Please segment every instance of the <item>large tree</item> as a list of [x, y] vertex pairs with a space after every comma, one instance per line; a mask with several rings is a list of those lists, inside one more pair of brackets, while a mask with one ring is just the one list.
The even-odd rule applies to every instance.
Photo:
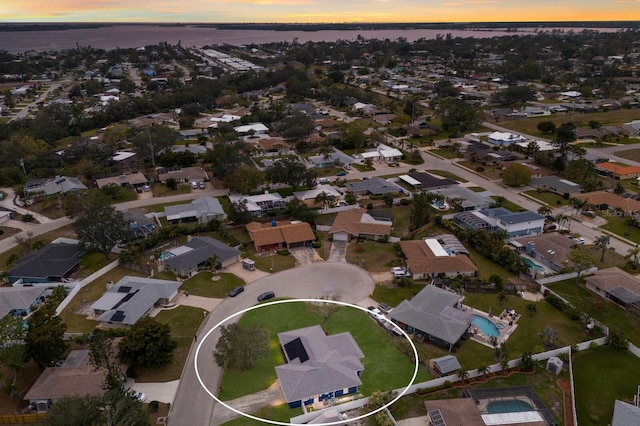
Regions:
[[178, 140], [178, 133], [171, 128], [165, 125], [153, 125], [148, 127], [136, 130], [130, 139], [137, 153], [140, 158], [150, 157], [155, 168], [155, 160], [159, 154], [168, 149]]
[[230, 143], [219, 142], [215, 143], [212, 150], [208, 150], [205, 156], [205, 161], [212, 163], [212, 170], [217, 177], [224, 179], [230, 174], [238, 168], [249, 163], [249, 155], [250, 149], [248, 145], [242, 142]]
[[292, 187], [294, 191], [301, 185], [313, 186], [317, 173], [313, 170], [307, 169], [305, 165], [300, 162], [294, 157], [288, 157], [274, 163], [274, 164], [267, 169], [266, 174], [267, 179], [273, 183], [283, 183]]
[[528, 184], [531, 178], [531, 170], [524, 165], [517, 163], [513, 163], [508, 165], [503, 172], [502, 177], [505, 184], [509, 186], [516, 187], [524, 186]]
[[143, 317], [134, 324], [127, 332], [119, 344], [119, 357], [121, 361], [128, 363], [134, 366], [158, 368], [168, 364], [172, 361], [173, 353], [177, 346], [177, 342], [171, 338], [171, 327], [167, 324], [160, 323], [150, 317]]
[[267, 355], [270, 349], [269, 334], [267, 330], [259, 326], [251, 327], [240, 326], [239, 324], [235, 323], [221, 327], [221, 336], [216, 345], [216, 349], [213, 354], [215, 360], [218, 365], [224, 368], [239, 370], [247, 370], [253, 368], [259, 359]]
[[12, 373], [11, 378], [6, 378], [4, 386], [5, 390], [14, 388], [16, 383], [17, 376], [24, 367], [25, 349], [24, 339], [26, 336], [26, 330], [23, 324], [23, 319], [20, 317], [14, 317], [10, 315], [5, 315], [0, 321], [0, 364], [7, 368]]
[[263, 184], [265, 179], [264, 173], [254, 167], [242, 166], [237, 168], [225, 177], [225, 184], [230, 191], [241, 194], [247, 194], [257, 189], [259, 185]]
[[570, 153], [572, 148], [571, 143], [576, 140], [575, 126], [571, 123], [563, 123], [556, 129], [555, 136], [553, 143], [559, 154], [555, 161], [555, 166], [556, 170], [563, 170], [567, 163], [568, 154]]
[[434, 213], [430, 205], [431, 204], [431, 200], [427, 194], [419, 193], [414, 195], [413, 201], [410, 214], [410, 229], [413, 230], [417, 229], [425, 225], [434, 219]]
[[104, 254], [108, 259], [112, 250], [117, 244], [125, 239], [129, 234], [128, 226], [123, 217], [122, 212], [118, 211], [112, 206], [103, 206], [96, 204], [87, 207], [77, 218], [73, 226], [80, 241], [81, 248], [89, 252], [98, 252]]
[[42, 370], [52, 362], [62, 358], [67, 348], [67, 344], [64, 340], [64, 334], [66, 330], [66, 325], [55, 313], [55, 308], [46, 304], [30, 315], [28, 321], [28, 329], [25, 338], [25, 359], [33, 359]]

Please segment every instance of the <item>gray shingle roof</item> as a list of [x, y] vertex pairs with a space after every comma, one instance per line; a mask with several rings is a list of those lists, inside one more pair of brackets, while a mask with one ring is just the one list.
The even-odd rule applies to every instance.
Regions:
[[59, 193], [65, 194], [70, 191], [81, 190], [86, 190], [87, 188], [80, 180], [74, 177], [60, 176], [53, 178], [47, 178], [31, 180], [25, 186], [24, 191], [27, 193], [42, 193], [47, 196]]
[[374, 177], [370, 179], [357, 182], [347, 183], [346, 185], [349, 190], [356, 192], [367, 191], [374, 195], [380, 195], [388, 193], [398, 193], [400, 188], [388, 182], [384, 179], [378, 177]]
[[442, 357], [434, 359], [432, 361], [434, 365], [440, 372], [445, 375], [458, 370], [462, 367], [461, 366], [458, 360], [455, 356], [451, 355], [447, 355]]
[[410, 300], [403, 301], [391, 312], [390, 316], [394, 321], [403, 323], [451, 344], [455, 344], [467, 330], [472, 320], [471, 315], [453, 307], [460, 299], [459, 295], [432, 285], [428, 285]]
[[614, 412], [612, 421], [611, 426], [623, 426], [636, 425], [640, 424], [640, 408], [622, 401], [616, 400], [614, 406]]
[[191, 241], [183, 245], [192, 249], [177, 256], [171, 257], [165, 260], [165, 264], [172, 269], [176, 271], [183, 271], [196, 266], [204, 262], [215, 254], [219, 257], [219, 261], [223, 263], [228, 260], [239, 255], [240, 251], [212, 238], [206, 237], [194, 237]]
[[501, 207], [496, 208], [481, 210], [481, 213], [489, 217], [494, 217], [503, 221], [509, 224], [514, 224], [527, 222], [539, 220], [544, 220], [544, 216], [542, 216], [532, 211], [516, 212], [515, 213]]
[[359, 359], [365, 357], [350, 333], [343, 333], [327, 336], [321, 326], [317, 325], [278, 334], [279, 340], [282, 347], [299, 338], [309, 358], [301, 363], [300, 358], [289, 359], [287, 364], [275, 367], [280, 384], [287, 402], [293, 402], [306, 399], [320, 394], [357, 386], [361, 384], [357, 373], [364, 368]]
[[195, 199], [191, 203], [167, 206], [164, 209], [167, 220], [181, 219], [193, 217], [205, 217], [209, 216], [226, 215], [219, 201], [215, 198], [206, 196]]
[[15, 309], [26, 309], [39, 297], [44, 293], [45, 289], [41, 287], [11, 287], [7, 288], [0, 288], [0, 319]]
[[27, 255], [18, 261], [16, 265], [8, 273], [8, 277], [15, 277], [37, 279], [59, 278], [63, 277], [73, 269], [80, 261], [80, 249], [78, 244], [58, 243], [54, 243], [46, 245], [42, 248]]
[[91, 305], [91, 309], [98, 311], [105, 311], [99, 316], [98, 321], [105, 322], [117, 323], [127, 325], [133, 325], [143, 316], [161, 299], [170, 299], [175, 295], [181, 284], [180, 282], [128, 276], [125, 276], [113, 287], [109, 290], [99, 299]]

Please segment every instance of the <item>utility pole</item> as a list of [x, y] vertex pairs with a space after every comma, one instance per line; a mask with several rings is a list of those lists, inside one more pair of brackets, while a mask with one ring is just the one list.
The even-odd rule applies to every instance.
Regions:
[[150, 126], [148, 126], [147, 129], [148, 138], [150, 151], [151, 155], [152, 163], [154, 171], [155, 173], [156, 165], [154, 153], [153, 144], [151, 139], [150, 130]]

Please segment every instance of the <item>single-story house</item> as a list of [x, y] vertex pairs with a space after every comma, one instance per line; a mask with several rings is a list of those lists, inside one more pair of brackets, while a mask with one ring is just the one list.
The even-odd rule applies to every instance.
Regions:
[[186, 222], [194, 222], [205, 223], [213, 219], [224, 220], [227, 216], [222, 206], [217, 198], [205, 196], [197, 198], [190, 203], [167, 206], [164, 209], [166, 218], [169, 223], [176, 224]]
[[427, 173], [415, 172], [417, 173], [411, 173], [407, 175], [402, 175], [398, 178], [411, 186], [415, 189], [432, 190], [448, 188], [459, 183], [451, 179], [432, 175]]
[[640, 167], [623, 165], [618, 163], [612, 162], [601, 162], [594, 165], [597, 172], [603, 175], [611, 176], [617, 179], [628, 179], [635, 178], [640, 176]]
[[7, 272], [9, 282], [14, 283], [20, 279], [24, 283], [35, 283], [60, 282], [69, 276], [79, 268], [81, 257], [81, 252], [78, 241], [75, 242], [51, 243], [38, 250], [33, 251], [17, 261], [14, 267]]
[[584, 193], [575, 195], [575, 198], [581, 200], [586, 201], [588, 205], [595, 206], [599, 209], [613, 209], [611, 210], [620, 209], [626, 214], [630, 214], [633, 212], [640, 212], [640, 202], [632, 198], [624, 198], [618, 195], [603, 191], [594, 191], [596, 192]]
[[292, 145], [288, 142], [281, 138], [262, 138], [258, 140], [257, 145], [265, 152], [271, 152], [275, 153], [288, 152], [291, 148]]
[[521, 135], [514, 134], [507, 132], [500, 132], [496, 131], [488, 135], [488, 142], [495, 145], [510, 145], [516, 143], [525, 142], [526, 138]]
[[315, 199], [321, 194], [324, 193], [329, 199], [329, 205], [333, 205], [338, 203], [342, 198], [343, 196], [341, 192], [339, 192], [338, 188], [330, 185], [324, 184], [326, 185], [318, 185], [314, 188], [306, 191], [298, 191], [293, 193], [294, 197], [304, 202], [310, 202], [310, 205], [318, 207], [324, 207], [321, 205], [314, 204]]
[[387, 146], [383, 144], [379, 144], [375, 150], [367, 151], [357, 155], [364, 160], [369, 159], [377, 161], [394, 162], [398, 161], [402, 158], [403, 154], [399, 149]]
[[307, 222], [292, 222], [284, 221], [279, 223], [274, 220], [270, 223], [249, 222], [246, 227], [257, 252], [265, 252], [285, 248], [290, 248], [306, 246], [310, 246], [315, 240], [315, 236], [311, 227]]
[[169, 303], [177, 296], [181, 282], [129, 276], [125, 276], [112, 287], [105, 292], [102, 297], [93, 303], [90, 307], [101, 326], [110, 328], [121, 327], [129, 327], [133, 325], [155, 307]]
[[592, 291], [602, 297], [610, 300], [636, 315], [640, 315], [640, 279], [616, 267], [596, 271], [594, 275], [585, 277], [586, 284], [586, 288]]
[[10, 314], [15, 317], [19, 316], [23, 317], [31, 313], [32, 309], [42, 302], [44, 301], [46, 288], [42, 287], [0, 287], [0, 318]]
[[266, 134], [270, 131], [268, 127], [262, 123], [253, 123], [234, 127], [234, 129], [238, 134], [243, 135], [252, 134], [257, 135], [262, 134]]
[[241, 204], [246, 203], [246, 209], [255, 216], [261, 216], [273, 211], [279, 212], [285, 209], [285, 201], [280, 194], [276, 192], [277, 193], [267, 193], [250, 196], [251, 195], [229, 195], [230, 202], [234, 204]]
[[378, 220], [372, 217], [366, 209], [357, 208], [357, 209], [348, 210], [339, 212], [335, 218], [330, 230], [329, 234], [335, 241], [349, 241], [353, 238], [376, 239], [391, 235], [392, 222], [385, 220]]
[[582, 187], [578, 184], [551, 174], [550, 176], [536, 177], [532, 178], [529, 185], [540, 190], [552, 192], [562, 196], [566, 194], [570, 195], [582, 192]]
[[204, 168], [200, 167], [167, 168], [163, 167], [157, 167], [156, 171], [158, 179], [161, 183], [166, 183], [167, 179], [174, 178], [177, 183], [196, 183], [205, 182], [210, 180], [209, 176]]
[[327, 335], [319, 325], [278, 333], [278, 338], [287, 363], [276, 367], [275, 371], [286, 401], [291, 408], [311, 404], [357, 392], [358, 386], [362, 384], [360, 376], [364, 369], [361, 359], [365, 356], [349, 332]]
[[0, 208], [0, 224], [4, 223], [14, 218], [14, 213], [8, 210], [1, 210]]
[[605, 133], [598, 129], [588, 128], [582, 127], [578, 127], [574, 129], [577, 140], [595, 140], [599, 139], [603, 137]]
[[486, 209], [479, 211], [467, 211], [454, 214], [454, 223], [464, 228], [473, 230], [480, 229], [491, 231], [502, 230], [506, 232], [509, 238], [517, 237], [527, 235], [537, 235], [543, 232], [545, 217], [531, 211], [519, 212], [515, 213], [501, 207]]
[[433, 285], [427, 285], [411, 299], [402, 301], [390, 314], [391, 320], [409, 334], [413, 334], [418, 338], [423, 338], [451, 350], [453, 347], [468, 330], [473, 318], [471, 314], [460, 309], [462, 296], [447, 290], [439, 288]]
[[533, 236], [523, 237], [510, 241], [511, 245], [515, 246], [519, 252], [523, 252], [527, 255], [539, 261], [553, 270], [558, 271], [572, 264], [569, 259], [570, 253], [575, 242], [564, 235], [555, 233]]
[[209, 137], [209, 133], [207, 129], [187, 129], [183, 130], [178, 130], [178, 135], [179, 139], [186, 140], [194, 140], [199, 138], [197, 137], [203, 136], [207, 138]]
[[[104, 383], [106, 376], [106, 369], [96, 369], [90, 362], [89, 349], [72, 350], [62, 364], [57, 367], [48, 367], [43, 371], [24, 397], [31, 404], [35, 406], [38, 412], [47, 412], [51, 405], [64, 398], [71, 397], [82, 397], [89, 396], [98, 397], [104, 394]], [[115, 338], [114, 347], [119, 342], [120, 338]], [[122, 370], [126, 370], [126, 366], [121, 365]]]
[[140, 172], [133, 172], [131, 173], [108, 177], [96, 179], [96, 185], [100, 188], [111, 185], [136, 187], [144, 186], [149, 184], [149, 182], [145, 175]]
[[457, 358], [453, 355], [446, 355], [441, 357], [429, 360], [429, 366], [440, 376], [445, 376], [458, 372], [462, 367]]
[[471, 191], [470, 189], [457, 185], [446, 188], [428, 191], [434, 194], [439, 194], [445, 197], [445, 199], [452, 207], [455, 201], [458, 205], [457, 210], [462, 211], [480, 210], [493, 207], [495, 202], [491, 197], [492, 194], [486, 191], [482, 193]]
[[34, 179], [27, 182], [24, 188], [24, 194], [27, 196], [43, 196], [45, 197], [57, 194], [65, 194], [68, 192], [80, 190], [86, 190], [87, 188], [80, 180], [74, 177], [61, 176], [57, 176], [53, 178]]
[[169, 270], [179, 276], [188, 276], [206, 267], [208, 260], [214, 256], [217, 256], [222, 268], [232, 265], [240, 260], [241, 251], [238, 250], [210, 237], [205, 236], [201, 237], [189, 237], [189, 241], [185, 245], [165, 251], [165, 256], [164, 263]]
[[123, 212], [123, 217], [124, 221], [128, 223], [132, 234], [134, 238], [143, 238], [147, 236], [152, 233], [155, 227], [154, 221], [139, 211], [135, 210]]
[[436, 237], [420, 240], [400, 241], [400, 247], [406, 258], [407, 269], [410, 270], [414, 279], [428, 279], [443, 274], [449, 277], [454, 277], [460, 275], [470, 276], [476, 273], [478, 269], [468, 256], [469, 252], [464, 247], [453, 235], [447, 234]]
[[375, 177], [363, 180], [361, 181], [346, 183], [347, 190], [359, 196], [372, 195], [381, 195], [389, 193], [396, 194], [402, 192], [402, 189], [394, 184], [380, 177]]

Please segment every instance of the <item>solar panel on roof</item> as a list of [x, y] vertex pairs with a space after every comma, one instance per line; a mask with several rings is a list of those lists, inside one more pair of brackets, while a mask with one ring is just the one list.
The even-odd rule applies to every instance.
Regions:
[[430, 420], [433, 426], [446, 426], [446, 423], [444, 419], [440, 410], [436, 409], [437, 410], [430, 411], [428, 414]]
[[117, 292], [122, 293], [129, 293], [131, 291], [131, 287], [129, 286], [120, 286], [117, 290]]
[[110, 321], [115, 322], [122, 322], [124, 319], [125, 318], [124, 311], [116, 311], [112, 316], [110, 320]]
[[287, 354], [287, 356], [290, 361], [298, 358], [301, 363], [303, 363], [310, 359], [308, 355], [300, 338], [299, 337], [284, 345], [284, 348]]

